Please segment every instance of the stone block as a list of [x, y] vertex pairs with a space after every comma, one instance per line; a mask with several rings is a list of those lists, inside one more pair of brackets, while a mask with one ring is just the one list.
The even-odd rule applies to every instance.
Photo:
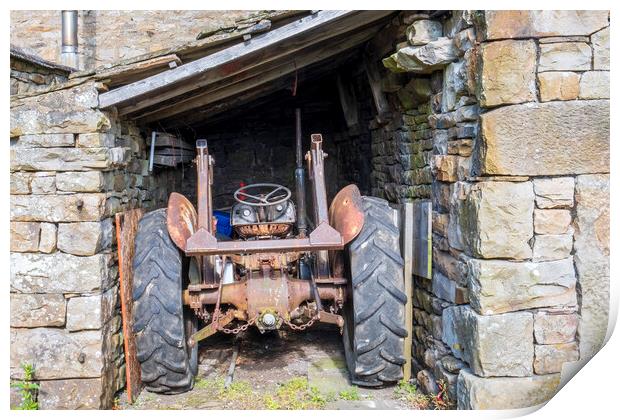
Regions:
[[575, 340], [579, 320], [577, 314], [564, 314], [544, 313], [535, 313], [534, 320], [534, 336], [537, 344], [557, 344], [570, 342]]
[[567, 362], [577, 361], [579, 358], [578, 346], [576, 342], [571, 343], [540, 345], [535, 345], [535, 350], [534, 369], [535, 373], [541, 375], [541, 374], [560, 373], [562, 369], [562, 365]]
[[480, 173], [486, 175], [563, 175], [579, 173], [597, 173], [609, 171], [609, 100], [593, 100], [591, 101], [579, 101], [532, 103], [501, 107], [481, 115]]
[[544, 37], [589, 35], [609, 25], [609, 11], [575, 10], [489, 10], [484, 12], [485, 27], [483, 34], [486, 40], [512, 38], [539, 38]]
[[572, 207], [574, 203], [574, 192], [575, 182], [573, 177], [562, 177], [560, 178], [548, 178], [534, 179], [533, 181], [537, 207], [543, 209], [568, 207]]
[[111, 256], [106, 254], [99, 254], [88, 257], [81, 257], [58, 252], [51, 254], [11, 253], [11, 291], [25, 293], [88, 293], [106, 288], [113, 279], [110, 278], [112, 273], [109, 267], [111, 263]]
[[579, 97], [582, 99], [606, 99], [610, 98], [610, 76], [609, 71], [589, 71], [583, 73], [580, 80], [579, 89]]
[[39, 249], [40, 231], [40, 224], [33, 222], [10, 222], [10, 252], [35, 252]]
[[609, 27], [608, 27], [591, 35], [591, 41], [593, 49], [593, 70], [610, 70], [610, 55], [609, 32]]
[[514, 262], [498, 260], [486, 260], [472, 259], [468, 260], [468, 276], [471, 306], [480, 314], [493, 314], [509, 312], [533, 308], [563, 306], [576, 306], [576, 280], [572, 257], [563, 260], [546, 262]]
[[82, 133], [77, 136], [77, 147], [84, 148], [100, 148], [105, 147], [110, 148], [115, 147], [116, 136], [112, 133], [108, 132], [106, 133]]
[[526, 259], [531, 257], [531, 250], [529, 242], [533, 235], [533, 222], [534, 194], [531, 182], [479, 182], [472, 185], [464, 200], [458, 204], [457, 217], [461, 230], [463, 243], [470, 255], [480, 258], [497, 258]]
[[89, 409], [89, 410], [103, 408], [101, 405], [101, 397], [103, 385], [102, 378], [93, 378], [91, 379], [74, 379], [50, 380], [41, 382], [38, 396], [39, 408], [45, 410], [66, 410]]
[[86, 149], [76, 148], [17, 148], [11, 150], [11, 170], [36, 171], [89, 171], [93, 169], [105, 169], [110, 167], [112, 163], [107, 148], [90, 148]]
[[533, 261], [548, 261], [564, 259], [570, 255], [573, 247], [573, 236], [571, 232], [567, 234], [561, 234], [557, 235], [553, 234], [535, 235], [534, 239], [533, 252], [532, 257]]
[[534, 209], [534, 232], [537, 234], [541, 234], [560, 235], [569, 232], [569, 229], [572, 218], [570, 211], [562, 209]]
[[456, 34], [454, 38], [455, 45], [462, 54], [474, 47], [476, 41], [475, 36], [475, 32], [474, 28], [468, 28], [463, 30]]
[[390, 70], [396, 72], [409, 72], [427, 74], [442, 68], [446, 65], [456, 60], [459, 52], [451, 39], [443, 37], [422, 46], [412, 46], [400, 49], [394, 54], [383, 60], [384, 66]]
[[40, 223], [41, 228], [40, 237], [39, 248], [39, 252], [46, 253], [53, 253], [56, 249], [56, 239], [57, 229], [55, 224], [51, 223]]
[[417, 373], [416, 378], [419, 385], [423, 393], [436, 395], [440, 391], [436, 380], [432, 372], [428, 369], [424, 369]]
[[445, 355], [441, 360], [441, 365], [446, 371], [450, 373], [457, 374], [462, 369], [467, 366], [460, 360], [451, 355]]
[[457, 175], [458, 157], [451, 155], [434, 155], [433, 158], [433, 172], [435, 177], [438, 181], [449, 182], [453, 182], [457, 180]]
[[560, 384], [560, 374], [541, 375], [519, 378], [483, 378], [475, 375], [465, 368], [459, 372], [457, 383], [457, 408], [461, 410], [508, 409], [514, 409], [532, 407], [549, 401], [555, 394]]
[[[449, 247], [458, 250], [464, 250], [464, 241], [461, 223], [463, 214], [464, 202], [472, 185], [461, 181], [450, 184], [449, 191], [449, 204], [446, 206], [449, 211], [448, 238]], [[433, 243], [437, 242], [434, 239]]]
[[531, 313], [521, 312], [484, 316], [478, 314], [468, 305], [447, 307], [443, 313], [443, 341], [451, 348], [454, 355], [468, 363], [474, 373], [480, 376], [529, 376], [533, 374], [532, 366], [534, 354], [533, 333], [533, 317]]
[[31, 221], [64, 222], [97, 221], [103, 219], [106, 208], [106, 195], [102, 193], [86, 194], [48, 195], [41, 196], [21, 195], [11, 196], [11, 220], [16, 221]]
[[65, 172], [57, 173], [56, 178], [56, 185], [58, 190], [70, 192], [101, 192], [104, 187], [104, 177], [102, 172], [98, 171], [91, 171], [87, 172]]
[[54, 148], [59, 147], [73, 147], [75, 144], [74, 134], [70, 133], [61, 133], [59, 134], [44, 134], [24, 135], [20, 136], [18, 140], [15, 144], [15, 147], [34, 148], [44, 147], [42, 148], [50, 147]]
[[570, 72], [545, 72], [541, 73], [538, 73], [538, 81], [540, 88], [540, 97], [542, 102], [558, 100], [564, 101], [576, 99], [579, 95], [579, 90], [580, 78], [578, 73]]
[[22, 172], [14, 172], [10, 174], [10, 194], [14, 195], [17, 194], [30, 194], [31, 190], [30, 185], [32, 177], [32, 173]]
[[433, 267], [438, 271], [444, 274], [445, 276], [461, 285], [466, 285], [465, 276], [467, 271], [467, 267], [465, 263], [456, 258], [449, 253], [440, 251], [436, 247], [433, 250]]
[[489, 107], [505, 104], [513, 104], [536, 101], [536, 69], [537, 51], [535, 42], [530, 40], [504, 40], [483, 44], [481, 50], [482, 70], [479, 76], [480, 89], [479, 96], [480, 106]]
[[579, 336], [581, 358], [586, 360], [593, 356], [602, 346], [607, 331], [609, 314], [610, 252], [610, 226], [609, 175], [583, 175], [576, 177], [575, 198], [576, 205], [574, 255], [575, 265], [579, 279], [581, 297], [580, 320], [578, 332]]
[[50, 327], [61, 327], [65, 325], [66, 302], [63, 294], [38, 294], [10, 293], [10, 300], [11, 313], [10, 322], [10, 326], [19, 328]]
[[450, 279], [438, 272], [434, 272], [432, 280], [432, 291], [435, 296], [443, 300], [457, 304], [463, 304], [468, 302], [468, 298], [467, 289], [459, 286], [457, 282]]
[[67, 323], [66, 327], [69, 331], [92, 330], [96, 330], [102, 328], [102, 318], [101, 314], [102, 300], [102, 295], [95, 295], [91, 296], [75, 297], [69, 299], [67, 305]]
[[544, 44], [540, 45], [540, 56], [538, 68], [539, 72], [548, 71], [582, 71], [591, 69], [592, 55], [592, 49], [587, 43], [579, 42], [567, 42], [565, 43]]
[[455, 110], [458, 99], [467, 94], [467, 73], [464, 61], [458, 61], [447, 65], [444, 71], [443, 85], [441, 101], [441, 109], [443, 113]]
[[34, 363], [36, 367], [36, 377], [41, 380], [71, 378], [90, 378], [102, 376], [103, 356], [101, 350], [101, 344], [102, 336], [100, 331], [88, 331], [72, 333], [56, 328], [35, 328], [33, 329], [10, 329], [10, 366], [12, 378], [21, 378], [23, 372], [20, 366], [21, 363]]
[[31, 183], [31, 188], [32, 194], [52, 194], [56, 192], [55, 176], [53, 174], [50, 176], [41, 175], [37, 174], [32, 178]]
[[109, 249], [112, 243], [114, 235], [114, 227], [111, 219], [107, 219], [101, 222], [60, 223], [58, 227], [58, 249], [69, 254], [84, 256], [93, 255], [102, 251]]
[[443, 33], [441, 22], [425, 19], [414, 21], [406, 30], [407, 39], [410, 45], [417, 46], [424, 45], [441, 37]]

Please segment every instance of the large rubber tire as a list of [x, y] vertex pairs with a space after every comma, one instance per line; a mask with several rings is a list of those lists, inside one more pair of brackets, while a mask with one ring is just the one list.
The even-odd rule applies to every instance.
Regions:
[[364, 225], [359, 235], [348, 246], [349, 273], [351, 278], [344, 315], [345, 319], [343, 337], [346, 359], [352, 382], [360, 386], [377, 387], [391, 384], [403, 378], [403, 365], [405, 361], [403, 354], [404, 339], [407, 335], [405, 324], [405, 306], [407, 299], [404, 288], [403, 260], [400, 249], [400, 237], [397, 212], [389, 206], [387, 201], [372, 197], [362, 197], [365, 217]]
[[173, 395], [192, 389], [197, 371], [197, 346], [190, 348], [187, 344], [187, 340], [196, 327], [196, 322], [188, 311], [184, 311], [182, 299], [184, 263], [182, 254], [170, 238], [166, 224], [166, 209], [160, 209], [144, 215], [139, 223], [135, 242], [133, 292], [133, 330], [136, 339], [137, 357], [141, 365], [141, 378], [148, 391]]

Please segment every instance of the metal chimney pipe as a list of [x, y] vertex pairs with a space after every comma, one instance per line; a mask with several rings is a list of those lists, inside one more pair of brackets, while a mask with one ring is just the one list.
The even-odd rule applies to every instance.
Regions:
[[76, 10], [61, 10], [62, 34], [61, 59], [62, 64], [74, 68], [78, 69], [78, 11]]

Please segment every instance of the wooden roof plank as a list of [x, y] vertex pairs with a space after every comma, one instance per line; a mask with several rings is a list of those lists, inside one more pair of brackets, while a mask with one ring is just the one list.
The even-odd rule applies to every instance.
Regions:
[[353, 11], [322, 11], [315, 14], [256, 37], [249, 43], [241, 43], [207, 56], [203, 58], [164, 72], [99, 95], [99, 108], [106, 108], [117, 105], [132, 99], [170, 86], [212, 69], [216, 69], [240, 57], [246, 56], [274, 45], [294, 36], [316, 29], [328, 23], [353, 13]]
[[184, 100], [180, 100], [136, 117], [142, 123], [148, 123], [156, 120], [170, 117], [238, 94], [264, 83], [270, 82], [279, 78], [293, 73], [297, 70], [337, 55], [366, 41], [376, 34], [379, 27], [375, 25], [346, 37], [338, 42], [330, 43], [321, 45], [317, 48], [313, 48], [300, 56], [296, 56], [295, 60], [289, 59], [270, 69], [259, 68], [257, 72], [252, 72], [248, 74], [244, 74], [244, 78], [227, 85], [219, 86]]
[[170, 100], [180, 98], [184, 100], [184, 96], [194, 90], [218, 83], [227, 78], [237, 78], [238, 74], [250, 71], [254, 68], [267, 66], [272, 62], [291, 56], [293, 61], [297, 59], [296, 54], [309, 47], [327, 40], [333, 40], [346, 33], [369, 25], [393, 13], [389, 11], [365, 11], [346, 16], [345, 20], [334, 22], [329, 26], [324, 27], [322, 31], [316, 31], [298, 39], [291, 38], [268, 49], [238, 59], [223, 66], [221, 70], [215, 69], [199, 75], [187, 83], [180, 83], [166, 91], [162, 91], [128, 101], [127, 105], [119, 107], [119, 115], [125, 115], [136, 113], [142, 109], [146, 109]]

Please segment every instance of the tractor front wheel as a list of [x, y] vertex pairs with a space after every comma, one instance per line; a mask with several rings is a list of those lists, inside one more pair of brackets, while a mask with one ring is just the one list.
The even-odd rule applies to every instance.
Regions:
[[346, 359], [352, 382], [360, 386], [377, 387], [396, 382], [403, 378], [404, 350], [404, 339], [408, 333], [405, 327], [405, 306], [407, 299], [404, 289], [403, 259], [400, 252], [400, 236], [397, 212], [384, 200], [371, 197], [362, 197], [365, 219], [363, 228], [359, 234], [349, 245], [348, 249], [350, 281], [344, 314], [345, 318], [343, 337]]
[[177, 394], [192, 389], [197, 371], [197, 346], [191, 347], [186, 343], [197, 326], [196, 320], [188, 310], [184, 310], [182, 299], [183, 283], [183, 255], [170, 238], [166, 224], [166, 209], [160, 209], [144, 215], [140, 221], [135, 242], [133, 292], [133, 331], [136, 338], [137, 356], [141, 366], [141, 378], [148, 391], [167, 394]]

